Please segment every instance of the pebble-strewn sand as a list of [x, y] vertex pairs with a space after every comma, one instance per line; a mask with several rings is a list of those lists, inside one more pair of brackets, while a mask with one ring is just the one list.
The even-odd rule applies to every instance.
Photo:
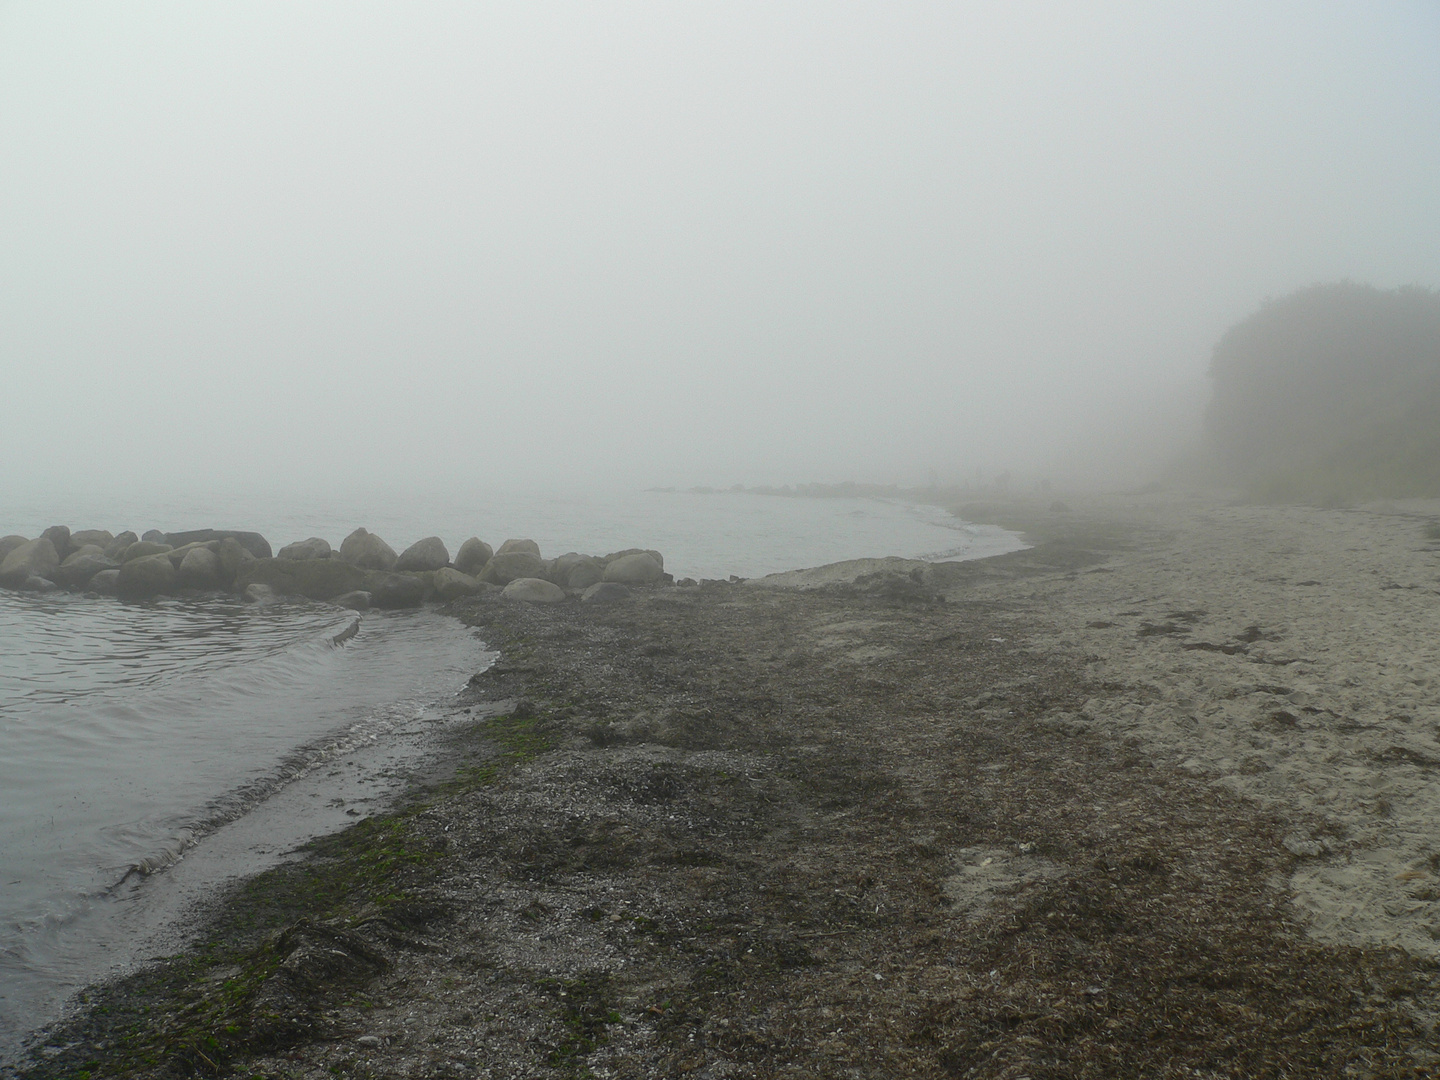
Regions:
[[1031, 580], [982, 580], [957, 592], [1013, 600], [1028, 593], [1052, 627], [1031, 646], [1085, 656], [1095, 679], [1120, 685], [1073, 719], [1138, 736], [1153, 753], [1237, 793], [1296, 816], [1297, 828], [1284, 842], [1299, 858], [1292, 881], [1296, 903], [1319, 938], [1338, 943], [1399, 945], [1419, 955], [1440, 956], [1440, 540], [1429, 535], [1440, 516], [1440, 502], [1403, 502], [1349, 510], [1221, 505], [1156, 497], [1079, 506], [1072, 513], [1117, 517], [1135, 526], [1132, 550], [1112, 555], [1097, 568]]
[[1285, 846], [1298, 858], [1291, 883], [1295, 902], [1318, 939], [1341, 944], [1397, 945], [1418, 955], [1440, 957], [1440, 536], [1440, 500], [1410, 500], [1343, 510], [1225, 504], [1216, 498], [1153, 495], [1071, 500], [1065, 512], [1021, 506], [990, 508], [1002, 521], [1032, 525], [1040, 536], [1093, 537], [1093, 565], [1028, 574], [1024, 553], [966, 567], [929, 567], [905, 560], [869, 560], [766, 578], [774, 586], [819, 587], [877, 571], [915, 570], [956, 600], [986, 600], [1039, 617], [1050, 629], [1027, 640], [1032, 650], [1083, 658], [1094, 682], [1109, 685], [1078, 714], [1056, 715], [1059, 725], [1094, 725], [1138, 740], [1160, 763], [1184, 769], [1296, 820]]

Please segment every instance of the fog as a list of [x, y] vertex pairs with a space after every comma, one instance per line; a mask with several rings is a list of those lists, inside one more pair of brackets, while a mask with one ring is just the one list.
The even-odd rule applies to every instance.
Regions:
[[1440, 9], [1432, 3], [1023, 4], [1019, 3], [66, 4], [0, 3], [0, 492], [53, 488], [445, 486], [544, 487], [963, 481], [998, 473], [1079, 484], [1135, 482], [1182, 448], [1200, 424], [1210, 351], [1225, 330], [1269, 297], [1321, 280], [1440, 286]]

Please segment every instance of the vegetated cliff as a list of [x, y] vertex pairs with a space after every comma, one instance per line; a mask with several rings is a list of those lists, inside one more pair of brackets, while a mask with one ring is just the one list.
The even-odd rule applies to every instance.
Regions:
[[1214, 349], [1211, 371], [1214, 392], [1207, 416], [1207, 430], [1225, 477], [1258, 499], [1339, 505], [1368, 497], [1440, 496], [1440, 293], [1414, 286], [1387, 291], [1350, 282], [1313, 286], [1270, 302], [1226, 332]]

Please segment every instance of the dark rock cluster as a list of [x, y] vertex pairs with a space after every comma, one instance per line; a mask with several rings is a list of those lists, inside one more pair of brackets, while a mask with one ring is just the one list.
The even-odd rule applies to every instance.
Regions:
[[509, 539], [495, 549], [475, 536], [462, 543], [453, 560], [440, 537], [425, 537], [398, 554], [380, 537], [359, 527], [335, 549], [324, 538], [312, 537], [285, 545], [274, 553], [267, 539], [255, 532], [207, 529], [173, 533], [120, 533], [91, 529], [72, 532], [67, 526], [53, 526], [34, 539], [16, 535], [0, 538], [0, 587], [37, 593], [61, 589], [139, 599], [184, 593], [224, 592], [255, 602], [278, 596], [300, 596], [357, 609], [409, 607], [485, 594], [538, 603], [557, 602], [576, 595], [586, 602], [606, 602], [624, 595], [629, 588], [670, 582], [660, 552], [633, 548], [599, 557], [571, 552], [546, 560], [532, 539]]

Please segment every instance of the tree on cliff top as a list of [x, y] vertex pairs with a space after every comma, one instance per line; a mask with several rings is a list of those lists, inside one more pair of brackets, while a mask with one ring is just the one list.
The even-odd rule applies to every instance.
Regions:
[[1260, 499], [1338, 504], [1365, 497], [1440, 496], [1440, 292], [1410, 287], [1387, 291], [1349, 282], [1313, 286], [1267, 304], [1226, 332], [1214, 349], [1211, 370], [1213, 395], [1206, 418], [1208, 432], [1225, 476]]

